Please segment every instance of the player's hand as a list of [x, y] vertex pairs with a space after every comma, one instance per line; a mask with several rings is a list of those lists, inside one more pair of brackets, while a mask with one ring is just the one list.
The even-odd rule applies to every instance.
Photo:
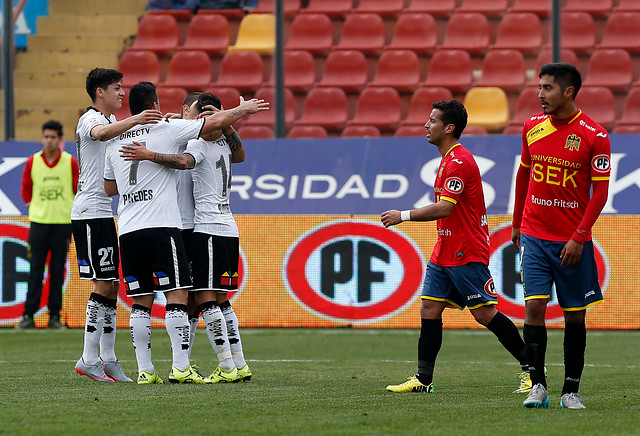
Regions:
[[401, 217], [401, 212], [397, 210], [389, 210], [381, 213], [381, 221], [385, 227], [390, 227], [390, 226], [398, 224], [402, 222]]
[[142, 143], [136, 141], [132, 141], [134, 145], [124, 145], [119, 149], [120, 155], [125, 161], [144, 160], [150, 160], [154, 152], [148, 150]]
[[583, 248], [583, 244], [580, 243], [572, 239], [570, 239], [564, 246], [560, 256], [562, 260], [561, 265], [564, 268], [572, 267], [578, 263], [580, 259]]
[[240, 100], [240, 104], [238, 107], [244, 110], [249, 114], [257, 113], [257, 112], [269, 110], [269, 102], [262, 99], [255, 99], [255, 98], [245, 101], [241, 95]]
[[146, 124], [155, 123], [163, 119], [163, 114], [157, 110], [150, 109], [144, 111], [137, 115], [136, 114], [138, 124]]
[[521, 236], [520, 229], [512, 228], [511, 240], [515, 247], [519, 252], [520, 249], [520, 238]]
[[201, 118], [215, 114], [216, 112], [220, 112], [220, 109], [219, 109], [212, 105], [207, 105], [203, 106], [203, 111], [199, 114], [197, 118]]
[[181, 114], [168, 112], [164, 116], [164, 118], [171, 119], [178, 119], [182, 118]]

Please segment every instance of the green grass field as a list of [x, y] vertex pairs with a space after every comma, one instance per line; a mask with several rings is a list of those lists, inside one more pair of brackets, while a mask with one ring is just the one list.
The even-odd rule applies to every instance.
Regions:
[[[581, 392], [588, 410], [577, 411], [562, 409], [558, 405], [563, 376], [561, 331], [550, 330], [547, 358], [551, 407], [537, 410], [522, 408], [523, 395], [510, 393], [517, 387], [519, 367], [491, 334], [483, 330], [445, 330], [443, 346], [437, 362], [434, 394], [396, 394], [384, 391], [387, 384], [400, 382], [415, 372], [418, 331], [402, 330], [320, 329], [247, 329], [242, 332], [245, 353], [255, 376], [251, 382], [225, 385], [139, 385], [132, 383], [96, 383], [77, 374], [73, 368], [82, 350], [83, 330], [52, 331], [0, 329], [0, 434], [83, 434], [190, 435], [209, 434], [328, 434], [332, 435], [389, 434], [453, 435], [640, 435], [640, 332], [590, 331]], [[159, 374], [166, 379], [170, 366], [169, 340], [164, 329], [155, 329], [152, 340], [154, 363]], [[216, 366], [204, 329], [197, 332], [192, 358], [208, 375]], [[134, 378], [137, 365], [127, 329], [118, 330], [117, 352], [126, 372]]]

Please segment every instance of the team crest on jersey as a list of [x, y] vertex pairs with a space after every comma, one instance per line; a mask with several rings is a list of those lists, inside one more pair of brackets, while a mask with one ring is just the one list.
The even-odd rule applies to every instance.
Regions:
[[605, 172], [609, 170], [610, 166], [610, 159], [608, 155], [604, 154], [599, 154], [601, 155], [594, 156], [592, 159], [592, 169], [598, 172]]
[[565, 148], [566, 149], [567, 148], [571, 151], [577, 151], [579, 150], [581, 138], [578, 136], [574, 134], [568, 136], [566, 141]]
[[497, 297], [498, 296], [496, 290], [495, 284], [494, 283], [493, 278], [491, 278], [485, 283], [484, 287], [484, 291], [489, 295], [493, 297]]
[[451, 177], [447, 179], [446, 178], [444, 186], [446, 190], [454, 194], [458, 194], [462, 192], [464, 188], [464, 184], [462, 180], [460, 178], [456, 177]]

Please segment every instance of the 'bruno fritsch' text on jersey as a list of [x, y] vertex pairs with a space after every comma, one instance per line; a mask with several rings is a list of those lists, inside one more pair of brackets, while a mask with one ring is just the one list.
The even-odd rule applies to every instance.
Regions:
[[[610, 141], [605, 129], [579, 110], [574, 118], [566, 124], [556, 125], [549, 115], [540, 114], [525, 120], [523, 132], [523, 145], [521, 165], [530, 169], [530, 177], [521, 226], [522, 233], [544, 240], [563, 242], [567, 242], [578, 227], [590, 198], [591, 181], [607, 181], [610, 175]], [[591, 240], [591, 231], [584, 240]]]
[[150, 150], [165, 154], [178, 154], [179, 144], [198, 137], [202, 128], [204, 120], [165, 119], [155, 124], [139, 125], [121, 134], [107, 146], [104, 173], [105, 180], [115, 180], [120, 194], [118, 206], [118, 226], [120, 235], [140, 229], [156, 227], [181, 228], [181, 218], [177, 203], [176, 178], [176, 170], [150, 161], [126, 161], [120, 157], [119, 149], [124, 145], [134, 145], [133, 140], [142, 143]]
[[106, 125], [117, 121], [113, 114], [108, 118], [95, 108], [91, 107], [80, 118], [76, 130], [77, 159], [79, 166], [79, 175], [77, 193], [74, 199], [71, 212], [71, 220], [79, 220], [101, 218], [112, 218], [111, 198], [105, 194], [103, 176], [105, 157], [105, 148], [112, 140], [103, 142], [97, 139], [92, 138], [90, 133], [93, 128], [100, 125]]
[[443, 158], [440, 164], [434, 185], [436, 202], [443, 200], [456, 204], [449, 216], [437, 220], [438, 239], [430, 260], [437, 265], [445, 267], [458, 266], [473, 262], [480, 262], [488, 265], [490, 252], [487, 216], [480, 172], [476, 163], [471, 153], [458, 143], [451, 148]]
[[231, 186], [231, 151], [225, 136], [221, 137], [213, 141], [208, 141], [201, 139], [189, 141], [185, 153], [191, 154], [197, 163], [192, 171], [194, 203], [195, 201], [194, 231], [220, 236], [239, 237], [237, 225], [231, 213], [229, 198]]

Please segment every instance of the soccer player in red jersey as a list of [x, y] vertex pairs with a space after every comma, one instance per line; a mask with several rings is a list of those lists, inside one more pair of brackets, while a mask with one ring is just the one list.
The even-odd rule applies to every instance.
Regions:
[[438, 239], [427, 267], [421, 299], [421, 332], [418, 345], [418, 372], [405, 383], [387, 386], [387, 390], [395, 392], [433, 392], [432, 378], [436, 359], [442, 343], [442, 314], [447, 305], [462, 309], [467, 306], [476, 320], [494, 333], [505, 348], [521, 363], [523, 372], [527, 371], [525, 345], [517, 329], [511, 320], [496, 310], [497, 298], [493, 281], [488, 268], [490, 250], [487, 217], [480, 173], [472, 154], [460, 144], [459, 139], [467, 123], [467, 111], [459, 101], [452, 100], [433, 103], [433, 109], [425, 125], [428, 141], [436, 146], [443, 157], [434, 184], [436, 203], [417, 209], [401, 211], [389, 210], [381, 213], [381, 221], [387, 227], [406, 221], [437, 221]]
[[607, 131], [577, 108], [575, 98], [581, 86], [581, 75], [574, 65], [566, 63], [553, 63], [542, 66], [539, 76], [539, 98], [544, 112], [526, 120], [524, 125], [521, 164], [517, 174], [515, 203], [512, 226], [512, 241], [520, 252], [526, 311], [524, 329], [524, 335], [533, 387], [524, 403], [524, 407], [548, 407], [549, 401], [543, 370], [547, 345], [545, 311], [555, 283], [558, 302], [564, 313], [565, 322], [564, 341], [565, 378], [560, 402], [561, 408], [584, 409], [583, 398], [577, 394], [583, 369], [586, 344], [585, 309], [601, 302], [603, 298], [598, 281], [591, 230], [607, 200], [610, 169], [610, 143]]

